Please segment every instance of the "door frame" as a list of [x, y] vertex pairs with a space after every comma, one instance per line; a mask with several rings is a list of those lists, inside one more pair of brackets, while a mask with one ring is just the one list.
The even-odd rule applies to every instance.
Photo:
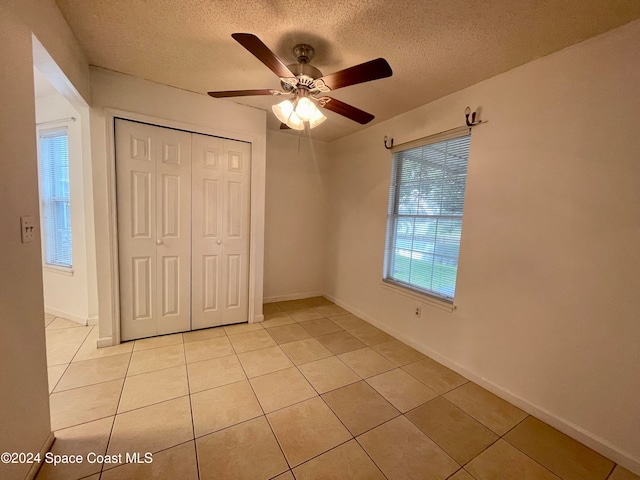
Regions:
[[121, 343], [120, 320], [119, 271], [117, 213], [115, 148], [115, 119], [117, 118], [217, 137], [246, 142], [251, 144], [250, 219], [248, 323], [262, 322], [264, 318], [262, 311], [263, 293], [265, 187], [266, 173], [266, 158], [256, 154], [256, 147], [260, 148], [261, 137], [235, 132], [230, 132], [198, 125], [172, 120], [111, 108], [104, 108], [104, 117], [106, 128], [106, 142], [105, 146], [108, 165], [107, 172], [107, 201], [109, 233], [105, 241], [108, 246], [109, 281], [104, 283], [103, 290], [104, 298], [108, 304], [107, 308], [111, 315], [111, 337], [101, 337], [98, 342], [98, 347], [110, 346]]

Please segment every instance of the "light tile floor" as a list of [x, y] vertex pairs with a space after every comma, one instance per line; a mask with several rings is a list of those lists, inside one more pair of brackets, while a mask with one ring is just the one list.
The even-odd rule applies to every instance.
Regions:
[[[640, 480], [631, 473], [602, 456], [321, 297], [264, 305], [265, 321], [261, 324], [243, 324], [146, 339], [97, 350], [97, 327], [83, 327], [62, 318], [45, 317], [52, 427], [57, 436], [51, 452], [63, 455], [107, 454], [105, 462], [42, 466], [37, 479], [229, 479], [306, 479], [565, 480]], [[118, 454], [153, 453], [151, 464], [120, 463]]]

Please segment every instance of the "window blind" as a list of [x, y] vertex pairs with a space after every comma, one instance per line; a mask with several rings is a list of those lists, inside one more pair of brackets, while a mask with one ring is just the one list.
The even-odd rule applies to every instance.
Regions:
[[43, 236], [46, 264], [68, 267], [72, 267], [72, 248], [69, 187], [69, 167], [68, 138], [67, 127], [39, 131], [40, 191], [43, 220]]
[[410, 144], [407, 148], [394, 150], [388, 214], [385, 265], [385, 280], [405, 286], [452, 302], [455, 292], [470, 140], [470, 133], [466, 129], [464, 134], [441, 136], [423, 141], [421, 145]]

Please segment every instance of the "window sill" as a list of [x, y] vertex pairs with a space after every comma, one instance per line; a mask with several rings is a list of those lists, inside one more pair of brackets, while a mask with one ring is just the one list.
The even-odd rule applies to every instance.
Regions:
[[425, 304], [439, 309], [449, 313], [453, 312], [456, 308], [454, 304], [445, 301], [417, 291], [383, 279], [381, 282], [382, 287], [390, 291], [413, 299]]
[[58, 274], [69, 276], [73, 276], [74, 272], [73, 268], [69, 267], [65, 267], [54, 265], [46, 264], [44, 265], [43, 266], [43, 270]]

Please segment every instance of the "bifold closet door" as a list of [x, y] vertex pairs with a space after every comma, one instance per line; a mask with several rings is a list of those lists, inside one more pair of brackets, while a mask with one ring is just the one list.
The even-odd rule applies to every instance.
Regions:
[[247, 143], [196, 134], [192, 135], [192, 329], [197, 329], [248, 321], [250, 209], [251, 145]]
[[127, 340], [189, 330], [191, 299], [191, 133], [117, 119], [115, 125], [118, 233], [119, 247], [121, 338]]

